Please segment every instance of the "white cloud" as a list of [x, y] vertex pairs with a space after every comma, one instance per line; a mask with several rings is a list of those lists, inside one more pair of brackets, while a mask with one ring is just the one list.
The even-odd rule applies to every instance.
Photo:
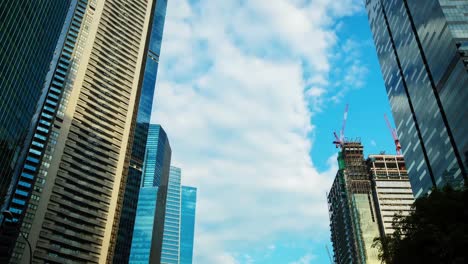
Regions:
[[303, 256], [298, 260], [290, 263], [291, 264], [308, 264], [312, 263], [311, 261], [316, 258], [314, 255], [310, 254], [307, 254]]
[[331, 54], [337, 43], [334, 20], [338, 16], [349, 15], [359, 10], [360, 1], [354, 0], [331, 1], [313, 0], [238, 1], [234, 0], [215, 1], [201, 0], [191, 5], [185, 0], [169, 1], [158, 80], [153, 121], [162, 124], [169, 136], [173, 152], [173, 161], [183, 168], [183, 183], [198, 186], [197, 220], [195, 246], [195, 263], [238, 263], [247, 258], [239, 248], [262, 244], [263, 249], [286, 233], [317, 240], [328, 228], [328, 216], [325, 195], [336, 172], [336, 156], [329, 158], [327, 172], [318, 172], [310, 159], [311, 137], [314, 127], [310, 122], [314, 112], [319, 110], [324, 99], [328, 95], [330, 86], [329, 75], [333, 59]]

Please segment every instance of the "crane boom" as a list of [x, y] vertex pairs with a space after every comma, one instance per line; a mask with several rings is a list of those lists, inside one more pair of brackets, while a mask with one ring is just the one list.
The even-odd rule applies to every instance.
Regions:
[[344, 139], [344, 136], [345, 128], [347, 120], [348, 114], [348, 109], [349, 105], [347, 103], [345, 109], [345, 110], [343, 118], [342, 128], [340, 134], [340, 139], [343, 143]]
[[392, 128], [391, 124], [390, 123], [386, 114], [384, 114], [384, 116], [387, 126], [391, 133], [395, 144], [397, 155], [401, 155], [401, 147], [400, 142], [397, 135], [396, 130], [397, 129]]
[[336, 148], [341, 147], [343, 147], [344, 143], [344, 132], [345, 130], [348, 113], [348, 105], [347, 103], [345, 109], [344, 113], [342, 126], [339, 137], [336, 132], [333, 132], [335, 139], [332, 143], [336, 145]]

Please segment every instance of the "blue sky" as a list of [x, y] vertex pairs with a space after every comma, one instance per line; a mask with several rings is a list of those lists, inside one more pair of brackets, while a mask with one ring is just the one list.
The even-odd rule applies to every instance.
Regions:
[[331, 249], [327, 208], [325, 192], [329, 190], [337, 169], [336, 156], [337, 150], [332, 143], [332, 130], [340, 130], [345, 104], [350, 103], [346, 133], [347, 137], [360, 137], [365, 146], [367, 154], [381, 152], [394, 153], [394, 146], [382, 114], [391, 115], [362, 0], [302, 0], [248, 1], [170, 0], [168, 8], [152, 120], [163, 125], [169, 136], [173, 152], [173, 162], [182, 168], [183, 184], [198, 186], [197, 218], [195, 240], [195, 263], [288, 263], [292, 264], [329, 263], [325, 245]]

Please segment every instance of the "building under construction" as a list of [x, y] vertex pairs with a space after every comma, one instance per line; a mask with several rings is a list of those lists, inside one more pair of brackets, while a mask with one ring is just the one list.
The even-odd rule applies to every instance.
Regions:
[[396, 214], [406, 216], [412, 211], [411, 207], [414, 201], [414, 198], [409, 180], [404, 160], [403, 155], [370, 155], [367, 161], [373, 186], [372, 187], [374, 199], [376, 202], [376, 208], [380, 231], [382, 236], [394, 233], [393, 224], [394, 218]]
[[395, 214], [400, 213], [408, 215], [414, 200], [407, 174], [403, 156], [399, 155], [370, 155], [366, 161], [363, 154], [363, 147], [359, 140], [343, 141], [338, 155], [339, 169], [328, 197], [328, 203], [330, 218], [331, 236], [334, 254], [334, 262], [338, 264], [358, 263], [359, 264], [370, 263], [380, 264], [381, 262], [378, 258], [378, 249], [372, 247], [374, 239], [378, 237], [393, 233], [392, 224]]
[[339, 167], [337, 174], [328, 197], [328, 202], [330, 218], [331, 236], [333, 244], [334, 258], [334, 262], [338, 264], [356, 263], [360, 264], [369, 263], [381, 263], [378, 259], [378, 250], [372, 247], [373, 239], [379, 236], [379, 229], [372, 190], [372, 184], [369, 175], [369, 171], [363, 153], [363, 147], [359, 140], [347, 141], [342, 143], [342, 147], [338, 157]]

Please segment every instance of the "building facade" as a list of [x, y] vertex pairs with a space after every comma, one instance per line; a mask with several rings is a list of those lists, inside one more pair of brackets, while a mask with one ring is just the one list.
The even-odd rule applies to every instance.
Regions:
[[434, 187], [439, 187], [449, 184], [455, 187], [461, 187], [466, 180], [468, 165], [468, 124], [466, 120], [468, 116], [468, 109], [465, 104], [468, 99], [467, 49], [468, 31], [467, 23], [468, 19], [463, 12], [467, 7], [468, 1], [428, 0], [397, 0], [393, 1], [373, 0], [366, 0], [366, 8], [387, 92], [403, 150], [404, 156], [408, 164], [408, 172], [412, 188], [416, 197], [426, 194]]
[[[77, 0], [57, 63], [54, 67], [52, 80], [43, 106], [40, 113], [40, 120], [34, 129], [33, 138], [20, 172], [19, 181], [14, 191], [15, 196], [8, 208], [22, 224], [21, 229], [28, 237], [33, 249], [34, 261], [53, 263], [86, 262], [91, 263], [112, 262], [131, 154], [133, 137], [146, 62], [150, 32], [156, 1], [111, 1]], [[24, 256], [24, 243], [17, 239], [12, 262], [28, 263], [28, 256]], [[22, 201], [19, 196], [30, 197], [28, 204]]]
[[196, 210], [197, 194], [197, 188], [193, 187], [186, 186], [182, 186], [181, 197], [181, 215], [180, 238], [180, 264], [192, 264], [194, 245], [194, 238]]
[[45, 0], [35, 1], [25, 4], [18, 1], [8, 0], [0, 3], [0, 65], [0, 205], [3, 205], [14, 173], [15, 165], [21, 157], [21, 153], [27, 137], [28, 131], [44, 91], [44, 85], [59, 39], [63, 27], [72, 1], [68, 0], [53, 2]]
[[181, 169], [173, 166], [170, 169], [169, 181], [166, 205], [166, 212], [165, 217], [163, 239], [161, 263], [170, 264], [176, 264], [180, 263], [179, 259], [181, 227]]
[[142, 171], [143, 172], [137, 207], [135, 222], [130, 231], [133, 235], [130, 245], [129, 263], [162, 263], [161, 253], [162, 255], [164, 227], [166, 211], [166, 203], [168, 195], [168, 189], [170, 180], [170, 176], [174, 176], [170, 163], [171, 159], [171, 150], [167, 135], [160, 125], [151, 124], [149, 127], [145, 159]]
[[368, 159], [368, 164], [370, 175], [372, 182], [372, 188], [380, 231], [382, 237], [394, 233], [393, 224], [395, 215], [408, 216], [412, 210], [411, 206], [415, 201], [412, 191], [406, 169], [405, 162], [402, 155], [370, 155]]
[[339, 170], [328, 195], [331, 233], [335, 263], [341, 264], [344, 263], [381, 263], [378, 259], [378, 250], [372, 247], [373, 239], [379, 236], [379, 227], [375, 207], [375, 202], [372, 192], [372, 185], [367, 166], [363, 154], [363, 147], [359, 141], [345, 142], [338, 158], [339, 166]]
[[[48, 84], [51, 80], [51, 65], [58, 63], [56, 54], [63, 42], [64, 29], [70, 22], [70, 14], [77, 1], [62, 1], [58, 2], [42, 1], [36, 1], [26, 4], [19, 1], [1, 1], [0, 6], [0, 61], [0, 207], [2, 211], [7, 210], [14, 195], [14, 187], [19, 183], [19, 175], [15, 172], [18, 168], [17, 164], [25, 159], [28, 142], [32, 139], [31, 129], [39, 121], [38, 112], [45, 99]], [[7, 262], [12, 253], [13, 243], [18, 236], [16, 223], [6, 223], [0, 214], [0, 220], [3, 224], [0, 228], [0, 263]], [[17, 201], [27, 203], [31, 194], [20, 197]], [[29, 184], [33, 179], [28, 179], [20, 182], [25, 185]]]
[[129, 257], [136, 211], [143, 172], [143, 166], [146, 150], [146, 146], [154, 93], [158, 68], [167, 4], [167, 0], [157, 0], [153, 8], [154, 14], [150, 23], [151, 24], [149, 40], [142, 82], [141, 93], [137, 99], [140, 102], [134, 106], [138, 108], [136, 119], [136, 123], [133, 143], [131, 147], [131, 155], [130, 164], [123, 197], [123, 203], [113, 261], [115, 263], [127, 263]]

